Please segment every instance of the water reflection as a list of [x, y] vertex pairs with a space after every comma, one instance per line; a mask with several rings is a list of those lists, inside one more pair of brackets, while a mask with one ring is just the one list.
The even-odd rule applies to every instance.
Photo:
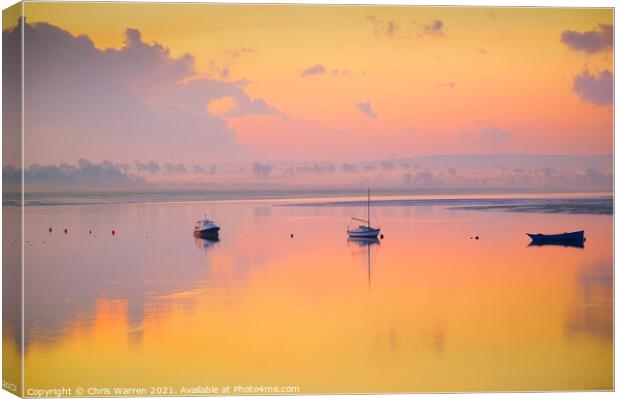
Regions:
[[585, 249], [584, 240], [573, 240], [575, 241], [553, 242], [535, 241], [531, 241], [528, 245], [528, 247], [535, 247], [552, 246], [569, 247]]
[[347, 241], [353, 243], [354, 243], [361, 247], [370, 247], [371, 245], [380, 244], [380, 240], [378, 238], [374, 237], [348, 237]]
[[[494, 214], [449, 210], [436, 207], [377, 207], [383, 226], [391, 232], [386, 240], [345, 239], [342, 229], [351, 212], [345, 207], [299, 208], [244, 204], [178, 204], [59, 207], [28, 207], [25, 239], [37, 244], [28, 249], [26, 316], [26, 382], [39, 387], [66, 385], [96, 386], [113, 381], [129, 385], [178, 384], [263, 384], [301, 385], [303, 393], [458, 391], [477, 390], [606, 389], [612, 385], [612, 220], [609, 216]], [[568, 225], [581, 224], [589, 230], [588, 248], [579, 252], [553, 246], [537, 251], [523, 247], [523, 232], [533, 223], [551, 231], [565, 231]], [[223, 224], [225, 236], [220, 242], [188, 238], [196, 216], [207, 212]], [[120, 234], [90, 237], [87, 230], [106, 231], [111, 223]], [[70, 235], [47, 233], [48, 226], [70, 225]], [[467, 240], [473, 230], [483, 239]]]
[[574, 336], [581, 334], [591, 334], [600, 336], [607, 339], [611, 339], [613, 334], [613, 312], [612, 308], [613, 304], [613, 269], [611, 264], [602, 261], [585, 268], [584, 266], [576, 278], [576, 287], [577, 289], [573, 304], [568, 313], [566, 320], [565, 327], [568, 334]]
[[17, 392], [11, 388], [21, 386], [21, 362], [22, 332], [21, 327], [22, 323], [20, 302], [22, 297], [21, 262], [21, 208], [16, 206], [3, 206], [2, 211], [3, 215], [2, 223], [2, 331], [3, 369], [3, 380], [12, 385], [6, 385], [4, 388]]
[[197, 248], [207, 250], [211, 247], [215, 246], [220, 241], [219, 238], [208, 239], [195, 236], [194, 237], [194, 241]]
[[375, 237], [348, 237], [347, 242], [355, 245], [359, 248], [366, 249], [364, 250], [351, 253], [355, 256], [365, 252], [367, 259], [368, 285], [370, 289], [371, 283], [371, 247], [375, 245], [378, 246], [380, 245], [380, 240]]

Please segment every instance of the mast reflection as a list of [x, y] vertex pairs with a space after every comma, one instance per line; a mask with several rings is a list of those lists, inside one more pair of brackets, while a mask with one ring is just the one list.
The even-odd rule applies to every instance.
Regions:
[[373, 238], [365, 237], [349, 237], [347, 241], [348, 244], [352, 244], [363, 250], [353, 252], [352, 255], [357, 255], [362, 254], [365, 252], [367, 256], [368, 285], [370, 289], [371, 281], [371, 247], [376, 245], [379, 246], [380, 244], [380, 240], [374, 237]]

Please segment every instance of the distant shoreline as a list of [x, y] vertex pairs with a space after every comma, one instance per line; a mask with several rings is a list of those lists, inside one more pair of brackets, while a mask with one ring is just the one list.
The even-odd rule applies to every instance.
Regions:
[[[590, 197], [574, 198], [550, 197], [544, 198], [540, 197], [518, 198], [469, 198], [417, 199], [379, 199], [372, 202], [372, 206], [378, 207], [393, 206], [442, 206], [449, 210], [484, 211], [494, 211], [518, 213], [574, 214], [603, 215], [613, 215], [613, 197]], [[335, 201], [337, 202], [301, 203], [284, 204], [279, 206], [302, 207], [336, 207], [365, 206], [365, 201]]]
[[[423, 193], [412, 194], [392, 192], [375, 194], [371, 200], [373, 206], [441, 206], [453, 210], [493, 211], [525, 213], [552, 213], [613, 215], [613, 193], [603, 192], [557, 193], [463, 193], [459, 194]], [[208, 193], [169, 192], [165, 193], [120, 193], [45, 193], [29, 195], [25, 198], [25, 207], [42, 206], [71, 206], [132, 204], [193, 203], [249, 203], [258, 202], [269, 203], [275, 206], [298, 207], [352, 207], [366, 205], [365, 197], [358, 192], [326, 192], [300, 193], [291, 192], [251, 193], [230, 192]], [[3, 198], [3, 206], [15, 207], [20, 204], [19, 198]]]

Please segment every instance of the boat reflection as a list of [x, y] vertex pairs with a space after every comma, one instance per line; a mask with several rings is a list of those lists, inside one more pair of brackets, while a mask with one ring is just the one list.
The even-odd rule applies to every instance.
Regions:
[[543, 241], [531, 241], [528, 246], [529, 247], [555, 246], [570, 247], [585, 249], [584, 240], [575, 240], [573, 241], [558, 242], [550, 241], [549, 242]]
[[371, 277], [371, 247], [375, 245], [380, 245], [380, 240], [375, 237], [349, 237], [347, 241], [349, 244], [353, 244], [360, 248], [366, 248], [366, 251], [357, 251], [352, 253], [353, 256], [366, 252], [367, 258], [368, 281], [368, 285], [370, 289]]
[[196, 247], [200, 249], [206, 250], [212, 247], [218, 243], [219, 243], [219, 238], [213, 238], [209, 239], [205, 238], [202, 238], [198, 236], [194, 236], [194, 239]]
[[374, 237], [349, 237], [347, 241], [350, 243], [354, 243], [360, 247], [369, 247], [376, 244], [380, 244], [380, 240], [378, 238]]

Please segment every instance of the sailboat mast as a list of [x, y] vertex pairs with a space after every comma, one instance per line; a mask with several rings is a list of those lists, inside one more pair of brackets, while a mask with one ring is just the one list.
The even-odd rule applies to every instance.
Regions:
[[368, 208], [367, 206], [368, 212], [368, 219], [367, 217], [368, 224], [369, 229], [370, 227], [370, 189], [368, 189]]

